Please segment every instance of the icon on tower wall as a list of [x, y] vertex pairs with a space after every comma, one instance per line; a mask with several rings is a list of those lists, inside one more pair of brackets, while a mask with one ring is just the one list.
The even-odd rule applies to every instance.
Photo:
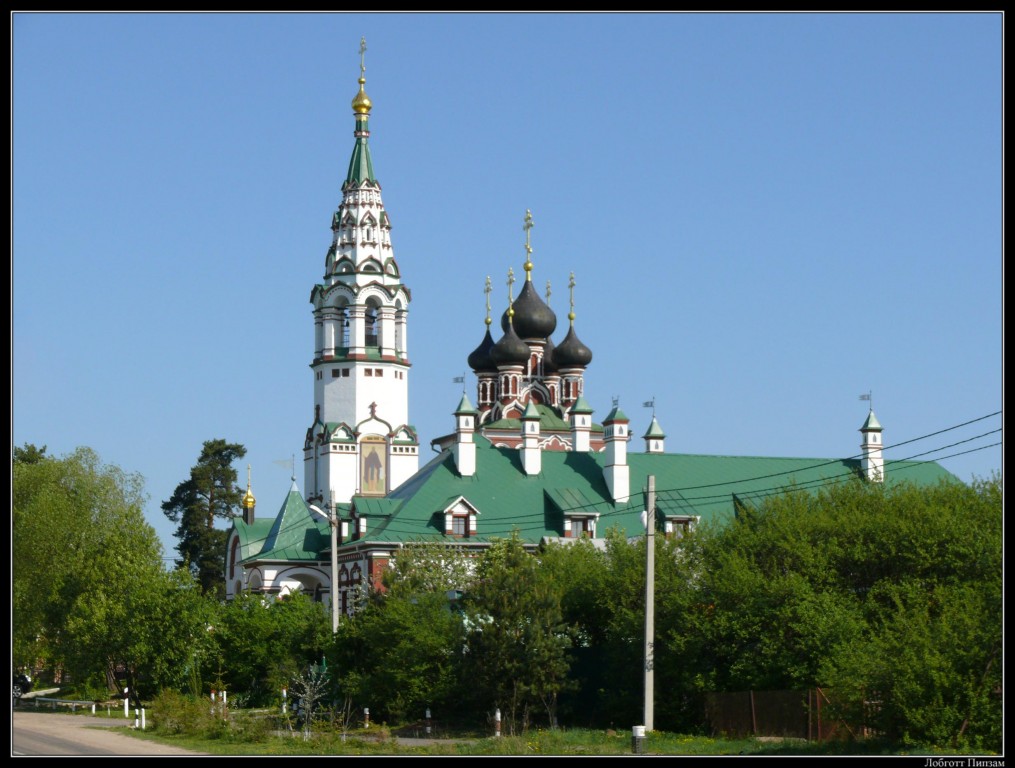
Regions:
[[384, 495], [386, 491], [387, 457], [386, 442], [384, 437], [373, 435], [363, 437], [361, 441], [361, 470], [360, 491], [361, 495]]

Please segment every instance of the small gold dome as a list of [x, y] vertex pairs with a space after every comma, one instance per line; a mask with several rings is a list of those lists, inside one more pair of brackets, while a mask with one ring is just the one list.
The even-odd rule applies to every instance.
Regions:
[[365, 91], [365, 78], [361, 77], [359, 80], [360, 87], [359, 91], [352, 101], [352, 107], [355, 114], [369, 114], [372, 108], [372, 103]]
[[254, 496], [251, 491], [249, 485], [247, 490], [241, 501], [242, 506], [247, 509], [255, 507], [256, 501]]

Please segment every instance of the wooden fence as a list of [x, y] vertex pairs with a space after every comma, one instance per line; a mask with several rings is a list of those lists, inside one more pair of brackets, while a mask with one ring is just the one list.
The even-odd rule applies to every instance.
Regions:
[[735, 737], [756, 736], [771, 736], [821, 741], [849, 738], [863, 738], [874, 734], [861, 723], [847, 723], [839, 715], [833, 693], [829, 689], [814, 688], [801, 691], [797, 690], [724, 692], [706, 694], [706, 717], [713, 733]]

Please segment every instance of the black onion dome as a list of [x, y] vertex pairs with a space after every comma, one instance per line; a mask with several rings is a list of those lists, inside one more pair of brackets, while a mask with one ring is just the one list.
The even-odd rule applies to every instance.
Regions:
[[482, 343], [468, 356], [468, 365], [477, 372], [496, 371], [496, 366], [491, 358], [491, 351], [495, 344], [490, 333], [488, 326]]
[[523, 365], [528, 361], [530, 353], [529, 347], [518, 336], [510, 322], [504, 336], [490, 349], [490, 359], [497, 365], [506, 365], [510, 364]]
[[[522, 339], [540, 339], [549, 337], [555, 331], [557, 320], [555, 314], [537, 293], [530, 280], [526, 280], [518, 297], [513, 303], [514, 314], [513, 321], [516, 334]], [[509, 323], [506, 311], [501, 320], [502, 329], [506, 332]]]
[[567, 335], [560, 345], [555, 348], [553, 354], [553, 361], [558, 368], [588, 366], [592, 359], [592, 351], [578, 339], [572, 324]]
[[543, 368], [544, 374], [558, 373], [558, 367], [554, 359], [554, 353], [556, 348], [552, 338], [547, 337], [543, 355]]

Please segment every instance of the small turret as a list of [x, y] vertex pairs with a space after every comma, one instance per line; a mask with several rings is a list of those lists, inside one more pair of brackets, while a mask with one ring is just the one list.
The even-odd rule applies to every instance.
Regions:
[[579, 396], [569, 414], [571, 428], [572, 442], [572, 451], [583, 453], [590, 451], [591, 417], [593, 410], [583, 396]]
[[453, 448], [454, 457], [457, 470], [462, 477], [470, 477], [475, 474], [476, 466], [476, 446], [474, 440], [474, 434], [477, 412], [473, 407], [466, 394], [463, 393], [461, 400], [454, 414], [456, 419], [456, 438]]
[[666, 437], [659, 424], [654, 414], [652, 420], [644, 436], [646, 453], [665, 453], [664, 441]]
[[604, 421], [605, 457], [604, 476], [612, 498], [615, 503], [624, 503], [630, 498], [630, 488], [629, 467], [627, 463], [627, 442], [629, 438], [629, 420], [620, 409], [616, 403]]
[[859, 431], [863, 434], [861, 466], [861, 470], [865, 479], [871, 482], [884, 482], [884, 462], [882, 452], [883, 445], [882, 436], [882, 427], [876, 418], [872, 408]]
[[539, 445], [540, 435], [540, 412], [534, 403], [530, 400], [521, 418], [522, 428], [522, 466], [527, 475], [538, 475], [541, 470], [541, 453]]

